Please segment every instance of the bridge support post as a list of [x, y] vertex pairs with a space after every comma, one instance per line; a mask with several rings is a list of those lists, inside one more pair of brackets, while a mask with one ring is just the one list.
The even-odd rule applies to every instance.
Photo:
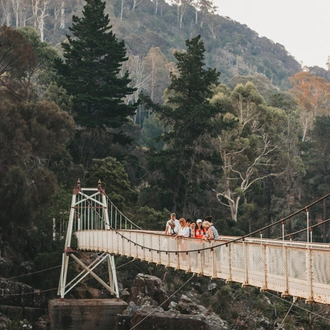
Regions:
[[[73, 192], [64, 250], [62, 258], [62, 265], [58, 289], [58, 295], [63, 299], [68, 292], [72, 289], [87, 276], [90, 275], [95, 278], [98, 282], [112, 294], [119, 298], [119, 291], [114, 256], [104, 252], [100, 254], [88, 265], [81, 261], [77, 255], [79, 251], [73, 250], [71, 246], [72, 238], [75, 229], [81, 231], [92, 229], [110, 229], [109, 222], [108, 209], [106, 196], [99, 180], [98, 188], [87, 188], [85, 189], [80, 187], [80, 182], [78, 179], [77, 186]], [[77, 263], [82, 270], [74, 279], [67, 283], [68, 270], [70, 257]], [[104, 261], [107, 261], [109, 280], [109, 285], [97, 275], [93, 270]]]

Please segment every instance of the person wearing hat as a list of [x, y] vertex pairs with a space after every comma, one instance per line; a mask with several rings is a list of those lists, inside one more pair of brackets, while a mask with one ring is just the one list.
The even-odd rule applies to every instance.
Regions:
[[201, 219], [197, 219], [196, 224], [196, 226], [194, 232], [194, 237], [197, 238], [202, 239], [204, 236], [206, 232], [204, 228], [203, 229], [202, 221]]

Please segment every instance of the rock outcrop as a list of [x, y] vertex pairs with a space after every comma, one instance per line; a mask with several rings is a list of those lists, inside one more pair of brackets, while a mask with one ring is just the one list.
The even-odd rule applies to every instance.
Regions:
[[180, 330], [188, 330], [192, 329], [207, 330], [223, 330], [228, 329], [227, 324], [215, 314], [210, 312], [204, 307], [194, 302], [186, 295], [182, 294], [177, 302], [169, 298], [161, 280], [154, 276], [142, 274], [138, 274], [134, 281], [131, 289], [131, 293], [129, 297], [130, 301], [127, 309], [119, 316], [117, 321], [116, 330], [127, 330], [133, 327], [137, 330], [139, 329]]
[[[26, 319], [28, 322], [33, 323], [40, 317], [47, 314], [47, 300], [44, 294], [42, 294], [37, 290], [26, 284], [3, 278], [0, 278], [0, 311], [1, 315], [13, 320], [17, 319], [20, 320]], [[3, 316], [0, 320], [0, 330], [2, 325], [2, 324], [8, 322], [8, 318], [6, 321]]]

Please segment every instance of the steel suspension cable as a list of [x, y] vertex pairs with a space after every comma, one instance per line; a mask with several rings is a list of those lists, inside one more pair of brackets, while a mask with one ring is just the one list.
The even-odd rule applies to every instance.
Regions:
[[215, 248], [223, 246], [227, 246], [230, 244], [240, 241], [244, 241], [244, 239], [259, 233], [267, 229], [277, 225], [284, 222], [298, 214], [307, 210], [312, 206], [316, 204], [330, 196], [330, 193], [326, 195], [304, 207], [281, 219], [273, 223], [251, 232], [245, 235], [243, 235], [237, 238], [232, 239], [226, 242], [218, 244], [208, 247], [201, 248], [189, 250], [163, 250], [157, 249], [150, 247], [145, 246], [133, 241], [122, 234], [113, 228], [110, 228], [123, 239], [125, 239], [129, 242], [133, 243], [135, 247], [136, 246], [140, 247], [141, 249], [145, 249], [159, 253], [172, 253], [176, 254], [180, 253], [184, 253], [188, 254], [190, 252], [199, 252], [207, 250], [211, 250], [211, 251]]

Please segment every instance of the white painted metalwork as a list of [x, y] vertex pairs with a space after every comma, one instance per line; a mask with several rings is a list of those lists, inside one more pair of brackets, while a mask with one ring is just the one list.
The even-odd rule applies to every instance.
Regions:
[[285, 296], [290, 296], [302, 298], [309, 302], [315, 302], [323, 304], [330, 304], [330, 245], [326, 244], [251, 238], [240, 240], [234, 237], [222, 237], [218, 240], [210, 241], [205, 241], [192, 238], [184, 238], [176, 239], [170, 236], [166, 236], [161, 232], [152, 232], [137, 230], [86, 230], [76, 232], [79, 250], [98, 251], [130, 257], [198, 274], [258, 287], [262, 290], [269, 290], [278, 292]]
[[[309, 223], [309, 208], [297, 211], [293, 215], [306, 211], [307, 215], [307, 242], [299, 242], [286, 239], [284, 223], [291, 215], [273, 224], [282, 225], [282, 236], [280, 240], [264, 239], [261, 232], [270, 226], [260, 229], [260, 239], [248, 237], [259, 232], [251, 233], [242, 238], [223, 236], [219, 240], [205, 241], [192, 238], [175, 238], [156, 231], [143, 231], [125, 216], [107, 197], [99, 181], [98, 188], [80, 188], [80, 181], [73, 192], [71, 207], [63, 256], [58, 292], [62, 299], [75, 286], [87, 276], [91, 275], [102, 285], [113, 294], [119, 297], [119, 292], [114, 259], [114, 255], [120, 255], [158, 264], [184, 271], [240, 283], [257, 287], [263, 290], [269, 290], [278, 292], [285, 296], [290, 296], [302, 298], [309, 302], [315, 302], [323, 304], [330, 304], [330, 244], [312, 243], [312, 228]], [[74, 232], [78, 240], [78, 251], [97, 251], [97, 257], [88, 265], [79, 260], [71, 246]], [[67, 283], [68, 268], [70, 256], [79, 266], [82, 270], [74, 279]], [[102, 280], [93, 270], [104, 261], [108, 262], [109, 284]], [[330, 196], [328, 193], [323, 199]], [[315, 201], [311, 206], [320, 201]]]
[[[99, 255], [88, 266], [84, 263], [75, 255], [75, 251], [71, 248], [73, 233], [78, 230], [106, 230], [111, 228], [109, 222], [108, 207], [110, 203], [104, 191], [101, 187], [101, 183], [98, 184], [98, 188], [81, 188], [79, 180], [77, 186], [73, 192], [70, 213], [62, 261], [62, 265], [59, 282], [58, 293], [62, 299], [72, 289], [88, 275], [93, 276], [100, 284], [117, 297], [119, 297], [119, 291], [114, 260], [114, 256], [104, 251]], [[70, 257], [79, 265], [82, 270], [74, 279], [67, 283], [67, 279], [69, 262]], [[108, 268], [109, 284], [103, 281], [93, 270], [104, 261], [108, 262]], [[101, 251], [96, 242], [91, 248], [92, 251]]]

